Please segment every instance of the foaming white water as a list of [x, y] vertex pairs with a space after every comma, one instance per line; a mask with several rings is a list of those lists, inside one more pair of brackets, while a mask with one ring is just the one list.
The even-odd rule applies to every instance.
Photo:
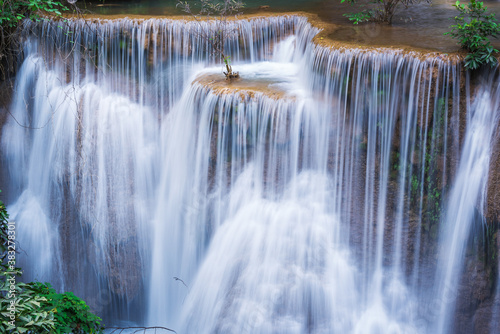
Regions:
[[[26, 229], [44, 235], [45, 244], [30, 244], [28, 253], [47, 254], [56, 261], [30, 260], [29, 268], [50, 280], [61, 276], [60, 286], [79, 293], [110, 323], [125, 321], [170, 327], [186, 333], [429, 333], [433, 309], [426, 304], [437, 294], [432, 285], [445, 277], [435, 273], [434, 259], [440, 207], [454, 160], [447, 156], [458, 156], [460, 80], [459, 66], [437, 58], [423, 60], [392, 51], [333, 50], [313, 45], [311, 41], [317, 30], [297, 16], [233, 22], [235, 30], [227, 45], [241, 80], [284, 92], [277, 100], [262, 93], [226, 90], [220, 94], [198, 84], [200, 76], [221, 72], [212, 62], [196, 29], [211, 29], [211, 25], [164, 20], [72, 22], [76, 44], [95, 45], [90, 54], [75, 49], [69, 65], [57, 56], [54, 47], [71, 49], [68, 34], [46, 22], [37, 26], [40, 38], [26, 41], [26, 59], [21, 70], [13, 106], [16, 121], [31, 128], [21, 128], [12, 118], [3, 129], [2, 144], [11, 175], [12, 203], [9, 208]], [[33, 216], [46, 217], [35, 223]], [[23, 232], [27, 241], [34, 235]], [[435, 198], [435, 188], [443, 195]]]
[[351, 328], [355, 320], [357, 295], [355, 269], [350, 262], [349, 250], [341, 242], [339, 217], [328, 209], [327, 200], [330, 193], [328, 176], [310, 172], [302, 172], [290, 181], [279, 201], [266, 198], [258, 186], [260, 175], [251, 164], [237, 179], [226, 199], [230, 212], [214, 236], [206, 258], [193, 284], [183, 312], [183, 332], [256, 333], [301, 333], [309, 331], [318, 333], [345, 332]]
[[276, 46], [273, 52], [273, 60], [284, 63], [292, 63], [296, 55], [295, 53], [297, 40], [297, 36], [292, 35]]
[[[150, 110], [133, 103], [128, 98], [108, 91], [92, 82], [66, 83], [61, 79], [60, 68], [47, 70], [44, 60], [36, 57], [28, 57], [20, 71], [21, 79], [17, 87], [23, 92], [34, 92], [35, 96], [27, 100], [24, 93], [17, 95], [14, 103], [13, 116], [4, 128], [2, 140], [11, 175], [24, 189], [16, 201], [8, 207], [11, 217], [19, 226], [19, 242], [26, 247], [26, 260], [20, 261], [27, 269], [25, 278], [51, 282], [62, 291], [70, 279], [74, 293], [94, 297], [97, 289], [112, 286], [119, 295], [137, 294], [140, 285], [142, 263], [140, 253], [144, 253], [138, 240], [145, 240], [148, 206], [147, 198], [152, 196], [152, 181], [156, 172], [153, 163], [158, 130]], [[131, 256], [137, 261], [133, 268], [122, 259]], [[99, 274], [88, 283], [87, 278], [94, 270]], [[110, 307], [109, 296], [106, 301], [97, 307]], [[135, 247], [131, 253], [128, 247]], [[136, 185], [130, 180], [138, 180]]]
[[[54, 258], [58, 253], [58, 235], [52, 232], [54, 228], [46, 212], [40, 203], [43, 199], [39, 200], [30, 190], [25, 190], [14, 204], [8, 207], [10, 218], [15, 222], [18, 227], [16, 232], [19, 236], [17, 239], [20, 245], [29, 245], [29, 247], [21, 247], [19, 259], [19, 266], [25, 268], [29, 268], [26, 273], [26, 279], [44, 282], [52, 278], [53, 272], [58, 269], [57, 263]], [[34, 221], [38, 222], [35, 225], [29, 224]]]

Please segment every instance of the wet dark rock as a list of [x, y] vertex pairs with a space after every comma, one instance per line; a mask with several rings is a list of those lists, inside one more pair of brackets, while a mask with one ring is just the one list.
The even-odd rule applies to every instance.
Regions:
[[486, 211], [485, 213], [487, 221], [490, 225], [496, 223], [497, 225], [500, 221], [500, 134], [497, 133], [496, 138], [493, 139], [496, 144], [493, 149], [493, 152], [490, 163], [490, 170], [488, 182], [488, 188], [487, 192], [488, 196], [487, 201]]

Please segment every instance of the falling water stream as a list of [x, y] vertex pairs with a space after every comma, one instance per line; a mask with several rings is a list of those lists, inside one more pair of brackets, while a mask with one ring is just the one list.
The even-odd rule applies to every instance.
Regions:
[[[474, 101], [464, 113], [461, 103], [470, 99], [458, 61], [389, 50], [332, 49], [316, 45], [312, 40], [319, 31], [299, 16], [282, 16], [230, 22], [235, 28], [225, 44], [242, 83], [252, 82], [253, 90], [205, 79], [223, 76], [199, 30], [215, 29], [211, 24], [159, 19], [102, 21], [69, 20], [62, 28], [49, 21], [25, 26], [24, 59], [17, 76], [10, 117], [2, 130], [2, 154], [8, 167], [9, 213], [19, 226], [18, 238], [26, 253], [19, 258], [29, 280], [49, 281], [59, 289], [76, 292], [109, 324], [138, 324], [170, 327], [181, 333], [452, 333], [457, 301], [456, 297], [465, 261], [467, 241], [483, 205], [499, 102], [497, 83], [493, 80], [480, 84]], [[491, 315], [491, 334], [499, 318]], [[498, 297], [492, 309], [499, 310]]]
[[457, 291], [465, 253], [466, 243], [473, 223], [477, 220], [475, 216], [476, 205], [479, 203], [480, 210], [485, 207], [484, 203], [487, 185], [487, 179], [490, 162], [492, 140], [497, 121], [497, 113], [499, 101], [496, 95], [496, 89], [492, 92], [486, 89], [479, 92], [477, 99], [472, 107], [472, 112], [468, 113], [467, 128], [458, 169], [448, 202], [442, 228], [440, 244], [442, 245], [441, 257], [438, 264], [438, 273], [437, 277], [438, 287], [437, 293], [441, 301], [438, 325], [435, 333], [446, 333], [450, 325], [450, 318], [454, 308]]

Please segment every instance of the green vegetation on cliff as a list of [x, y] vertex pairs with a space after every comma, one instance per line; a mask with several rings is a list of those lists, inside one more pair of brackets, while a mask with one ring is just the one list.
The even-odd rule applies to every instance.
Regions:
[[15, 224], [9, 223], [6, 208], [0, 200], [0, 315], [0, 333], [35, 333], [39, 334], [50, 333], [71, 333], [75, 334], [102, 333], [103, 329], [100, 318], [90, 312], [89, 306], [81, 299], [70, 292], [58, 293], [47, 283], [32, 282], [28, 283], [19, 282], [18, 278], [23, 274], [21, 268], [16, 267], [16, 260], [17, 248]]
[[61, 16], [62, 12], [69, 9], [59, 1], [45, 0], [0, 0], [0, 79], [5, 79], [8, 73], [12, 72], [16, 57], [20, 49], [19, 40], [20, 38], [16, 32], [18, 27], [24, 19], [28, 19], [36, 21], [41, 19], [42, 15], [53, 16]]
[[493, 54], [499, 51], [494, 49], [489, 40], [489, 37], [497, 37], [500, 33], [500, 28], [495, 18], [495, 14], [487, 14], [487, 7], [481, 2], [474, 0], [470, 0], [469, 4], [462, 4], [457, 0], [453, 6], [459, 11], [459, 15], [455, 16], [454, 20], [456, 24], [451, 26], [452, 31], [447, 33], [457, 40], [462, 48], [468, 52], [468, 54], [465, 59], [465, 67], [469, 69], [476, 69], [484, 64], [495, 65], [497, 61]]

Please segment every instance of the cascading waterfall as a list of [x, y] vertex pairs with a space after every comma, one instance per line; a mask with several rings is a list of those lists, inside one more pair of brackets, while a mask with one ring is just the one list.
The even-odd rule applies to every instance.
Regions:
[[491, 91], [487, 89], [479, 91], [471, 112], [467, 113], [467, 129], [462, 150], [462, 154], [453, 186], [447, 205], [445, 220], [440, 234], [442, 247], [440, 260], [438, 264], [438, 289], [436, 293], [439, 295], [440, 305], [438, 326], [434, 332], [438, 333], [448, 333], [456, 299], [458, 293], [457, 288], [461, 275], [465, 250], [467, 245], [464, 241], [468, 239], [478, 208], [482, 216], [482, 211], [485, 206], [485, 196], [487, 188], [487, 179], [493, 142], [493, 135], [498, 123], [497, 114], [500, 104], [496, 90]]
[[[425, 333], [437, 328], [441, 334], [449, 331], [455, 301], [430, 308], [430, 300], [445, 293], [444, 286], [457, 290], [473, 211], [487, 180], [491, 137], [496, 124], [497, 92], [494, 81], [485, 84], [468, 113], [465, 134], [460, 131], [464, 118], [459, 107], [469, 96], [460, 89], [460, 63], [435, 57], [425, 59], [395, 51], [331, 50], [311, 42], [318, 30], [298, 16], [233, 21], [234, 33], [226, 43], [235, 68], [245, 80], [275, 89], [279, 98], [260, 92], [221, 90], [200, 83], [199, 77], [221, 73], [198, 30], [214, 28], [208, 23], [165, 20], [69, 21], [63, 28], [48, 22], [26, 26], [25, 59], [18, 73], [11, 118], [2, 129], [2, 152], [9, 168], [9, 212], [20, 228], [19, 241], [28, 252], [23, 259], [28, 278], [46, 281], [83, 297], [109, 323], [131, 322], [171, 327], [182, 333]], [[434, 265], [437, 254], [453, 254], [453, 259]], [[488, 131], [476, 130], [487, 125]]]

